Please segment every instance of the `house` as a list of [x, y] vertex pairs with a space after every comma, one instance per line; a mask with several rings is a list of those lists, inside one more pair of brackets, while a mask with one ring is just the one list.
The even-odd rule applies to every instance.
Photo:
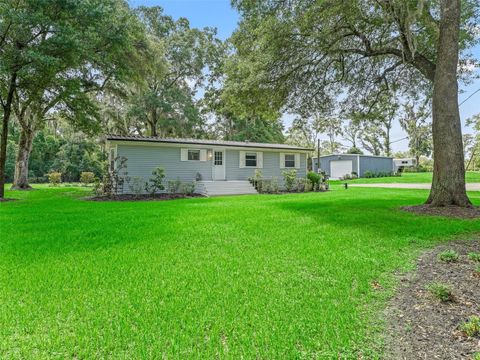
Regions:
[[[333, 154], [331, 155], [320, 156], [320, 170], [323, 171], [333, 179], [338, 179], [348, 175], [355, 174], [360, 177], [364, 177], [367, 171], [371, 173], [390, 172], [394, 172], [395, 170], [393, 158], [389, 157], [368, 155], [348, 154]], [[318, 171], [318, 158], [313, 158], [312, 161], [313, 171]]]
[[417, 163], [415, 158], [398, 158], [393, 160], [394, 161], [395, 171], [402, 172], [403, 172], [404, 169], [409, 168], [413, 168], [417, 166]]
[[[257, 193], [248, 180], [257, 170], [261, 171], [262, 177], [266, 179], [277, 178], [280, 186], [283, 182], [282, 174], [283, 170], [296, 169], [298, 177], [305, 177], [307, 170], [307, 155], [312, 149], [283, 144], [275, 144], [231, 141], [165, 138], [136, 136], [107, 135], [106, 142], [109, 155], [111, 168], [116, 167], [116, 161], [121, 157], [125, 158], [129, 177], [141, 177], [147, 182], [155, 168], [162, 167], [165, 171], [166, 179], [173, 180], [178, 179], [183, 182], [197, 181], [197, 192], [210, 195]], [[124, 185], [124, 192], [130, 192]]]

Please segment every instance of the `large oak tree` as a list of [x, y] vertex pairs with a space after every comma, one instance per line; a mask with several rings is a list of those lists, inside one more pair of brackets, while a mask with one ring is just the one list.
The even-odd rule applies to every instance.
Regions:
[[[38, 126], [45, 119], [45, 115], [54, 108], [77, 115], [82, 113], [82, 109], [93, 109], [85, 92], [88, 88], [98, 87], [110, 77], [121, 77], [127, 75], [131, 70], [130, 62], [134, 61], [134, 57], [128, 55], [134, 43], [132, 39], [139, 27], [132, 27], [133, 16], [126, 2], [122, 0], [80, 0], [76, 1], [56, 0], [41, 1], [33, 0], [0, 0], [0, 102], [2, 109], [2, 133], [0, 151], [0, 199], [4, 194], [6, 147], [9, 124], [14, 108], [23, 131], [20, 154], [16, 173], [25, 181], [31, 141]], [[24, 182], [20, 187], [27, 187]]]
[[239, 56], [256, 65], [254, 73], [259, 87], [267, 89], [266, 93], [277, 95], [285, 109], [304, 112], [310, 109], [313, 113], [320, 102], [334, 97], [375, 98], [393, 84], [396, 89], [432, 93], [434, 160], [434, 172], [431, 192], [427, 202], [434, 206], [456, 205], [470, 206], [465, 187], [465, 172], [460, 119], [458, 108], [458, 76], [457, 68], [468, 58], [458, 58], [478, 40], [475, 36], [480, 4], [475, 0], [302, 0], [268, 1], [234, 0], [234, 5], [241, 11], [242, 21], [232, 40]]

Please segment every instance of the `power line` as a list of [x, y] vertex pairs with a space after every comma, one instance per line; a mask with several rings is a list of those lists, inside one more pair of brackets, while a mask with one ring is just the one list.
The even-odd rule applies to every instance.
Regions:
[[467, 97], [466, 99], [462, 101], [459, 105], [459, 107], [472, 97], [474, 95], [478, 92], [480, 91], [480, 88], [478, 89]]
[[[479, 88], [471, 94], [458, 105], [460, 107], [462, 105], [477, 93], [480, 92], [480, 88]], [[409, 138], [410, 137], [403, 137], [405, 138], [398, 139], [394, 141], [390, 142], [390, 144], [391, 144], [405, 140]], [[429, 112], [427, 116], [430, 116], [431, 114], [431, 112]]]

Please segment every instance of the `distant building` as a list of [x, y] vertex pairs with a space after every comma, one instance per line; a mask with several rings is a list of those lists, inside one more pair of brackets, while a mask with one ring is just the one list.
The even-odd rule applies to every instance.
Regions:
[[415, 158], [399, 158], [393, 160], [396, 172], [401, 172], [405, 169], [408, 168], [413, 168], [417, 166], [417, 162]]
[[[331, 155], [320, 156], [320, 170], [324, 172], [332, 179], [337, 179], [345, 177], [345, 175], [356, 175], [359, 177], [364, 177], [366, 172], [375, 173], [393, 173], [395, 170], [393, 158], [389, 157], [368, 155], [352, 154], [333, 154]], [[318, 158], [312, 158], [312, 166], [314, 171], [318, 172]]]

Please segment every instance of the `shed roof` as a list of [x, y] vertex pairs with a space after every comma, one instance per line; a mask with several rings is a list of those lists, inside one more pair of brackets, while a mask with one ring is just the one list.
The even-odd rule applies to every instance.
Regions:
[[151, 137], [136, 135], [132, 135], [126, 136], [122, 135], [106, 134], [106, 139], [110, 141], [121, 141], [144, 142], [169, 143], [176, 144], [186, 144], [209, 145], [215, 146], [236, 147], [259, 148], [277, 149], [288, 150], [312, 151], [313, 149], [291, 145], [285, 144], [274, 144], [266, 143], [246, 142], [217, 140], [190, 139], [186, 138], [169, 138]]
[[[362, 157], [379, 158], [383, 158], [392, 159], [393, 161], [393, 157], [383, 156], [374, 155], [364, 154], [329, 154], [327, 155], [321, 155], [320, 158], [323, 158], [335, 156], [351, 156], [358, 157], [356, 156]], [[317, 159], [317, 157], [312, 158], [315, 159]]]

